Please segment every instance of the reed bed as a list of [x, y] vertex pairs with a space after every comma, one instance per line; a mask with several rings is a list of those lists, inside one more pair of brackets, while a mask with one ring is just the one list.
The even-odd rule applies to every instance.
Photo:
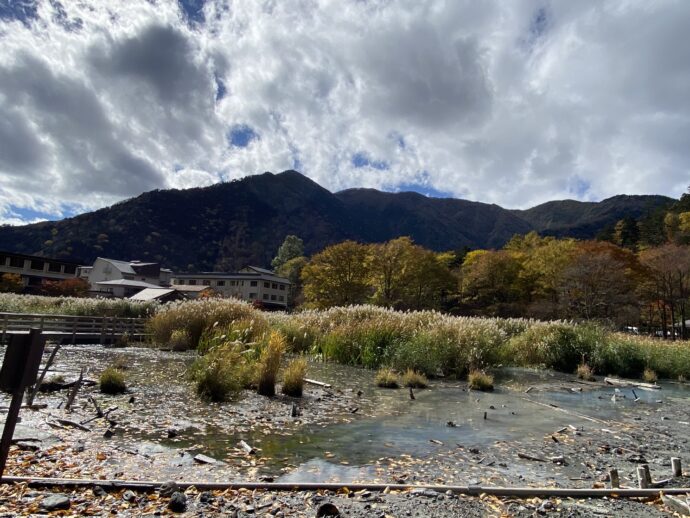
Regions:
[[5, 293], [0, 293], [0, 312], [88, 316], [139, 317], [149, 317], [155, 314], [160, 306], [157, 302], [139, 302], [122, 299], [94, 298], [59, 297]]

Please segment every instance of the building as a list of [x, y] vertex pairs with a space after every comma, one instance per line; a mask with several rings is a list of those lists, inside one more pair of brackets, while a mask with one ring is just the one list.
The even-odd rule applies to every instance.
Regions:
[[157, 288], [170, 286], [172, 274], [171, 270], [161, 267], [159, 263], [135, 261], [122, 261], [99, 257], [94, 262], [92, 266], [79, 268], [78, 277], [88, 280], [92, 295], [119, 297], [129, 297], [146, 288]]
[[163, 303], [184, 299], [186, 298], [184, 294], [173, 288], [155, 287], [157, 288], [146, 288], [140, 291], [129, 298], [130, 300], [143, 302], [148, 301], [157, 301]]
[[181, 285], [173, 284], [171, 287], [177, 291], [182, 294], [188, 299], [222, 296], [222, 295], [209, 286], [201, 285]]
[[252, 302], [256, 302], [269, 309], [285, 309], [288, 304], [288, 296], [291, 284], [289, 280], [278, 276], [273, 271], [251, 266], [249, 266], [235, 273], [221, 272], [177, 273], [173, 275], [173, 285], [179, 290], [184, 291], [187, 286], [208, 286], [223, 297], [233, 297]]
[[77, 271], [80, 266], [79, 263], [57, 259], [7, 252], [0, 252], [0, 275], [6, 273], [19, 274], [28, 290], [36, 289], [40, 289], [44, 281], [59, 281], [76, 277]]

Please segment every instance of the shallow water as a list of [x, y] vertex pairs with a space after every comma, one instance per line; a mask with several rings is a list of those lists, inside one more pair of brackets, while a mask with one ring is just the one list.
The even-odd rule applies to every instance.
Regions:
[[[100, 346], [66, 346], [59, 355], [56, 369], [74, 374], [81, 366], [88, 369], [87, 377], [97, 378], [97, 372], [117, 358], [128, 366], [127, 376], [138, 402], [132, 412], [122, 418], [123, 430], [113, 439], [129, 445], [135, 444], [140, 452], [153, 454], [183, 449], [225, 460], [241, 438], [260, 449], [260, 455], [268, 459], [258, 472], [288, 481], [350, 481], [373, 478], [376, 460], [408, 454], [420, 458], [461, 446], [485, 449], [496, 442], [541, 438], [566, 425], [581, 427], [593, 426], [592, 422], [571, 412], [608, 421], [622, 420], [633, 405], [658, 406], [667, 397], [690, 398], [690, 386], [662, 382], [663, 389], [658, 391], [635, 390], [639, 400], [635, 403], [631, 389], [599, 388], [584, 387], [583, 392], [571, 392], [573, 377], [553, 372], [522, 369], [501, 369], [496, 374], [497, 391], [489, 393], [466, 391], [464, 383], [436, 379], [427, 390], [415, 390], [415, 401], [411, 400], [407, 389], [393, 390], [374, 387], [374, 373], [363, 369], [333, 364], [310, 363], [309, 377], [333, 384], [333, 392], [363, 390], [362, 398], [354, 398], [358, 411], [354, 414], [345, 409], [338, 413], [339, 424], [325, 416], [315, 424], [302, 425], [286, 416], [261, 416], [267, 423], [258, 430], [251, 430], [249, 426], [238, 428], [233, 404], [216, 405], [203, 403], [194, 394], [191, 386], [184, 378], [185, 367], [194, 359], [193, 353], [173, 353], [140, 348], [106, 349]], [[128, 395], [110, 399], [107, 403], [125, 405]], [[178, 433], [175, 438], [168, 440], [166, 430], [174, 425]], [[43, 397], [50, 403], [59, 401], [62, 395]], [[555, 405], [569, 413], [536, 403]], [[185, 455], [180, 462], [191, 462], [191, 455]], [[525, 393], [529, 386], [536, 389]], [[304, 413], [311, 411], [307, 404]]]

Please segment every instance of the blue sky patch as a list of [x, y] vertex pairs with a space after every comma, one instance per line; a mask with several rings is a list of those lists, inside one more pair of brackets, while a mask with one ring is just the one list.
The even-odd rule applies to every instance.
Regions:
[[389, 168], [389, 164], [384, 161], [371, 160], [366, 154], [362, 152], [358, 152], [352, 156], [351, 161], [354, 167], [359, 168], [365, 167], [369, 167], [380, 170], [385, 170]]
[[0, 20], [5, 20], [9, 21], [14, 20], [18, 20], [28, 25], [31, 20], [37, 17], [37, 0], [0, 0]]
[[425, 196], [435, 198], [454, 198], [453, 194], [447, 191], [438, 190], [433, 187], [432, 186], [420, 183], [403, 183], [398, 185], [398, 192], [402, 192], [411, 191], [416, 192]]
[[216, 87], [216, 99], [215, 97], [216, 102], [220, 101], [222, 99], [226, 96], [227, 90], [225, 85], [221, 78], [217, 75], [214, 76], [215, 79]]
[[60, 213], [51, 213], [24, 207], [20, 207], [10, 204], [9, 211], [6, 216], [18, 218], [28, 222], [39, 219], [52, 221], [70, 217], [77, 215], [79, 213], [76, 208], [68, 205], [61, 206]]
[[250, 127], [246, 125], [237, 125], [232, 127], [228, 133], [228, 140], [231, 146], [244, 148], [248, 146], [252, 141], [259, 138], [259, 135]]
[[578, 198], [585, 198], [585, 196], [589, 191], [592, 183], [576, 175], [570, 178], [568, 182], [568, 189], [569, 193], [574, 194]]
[[203, 24], [205, 20], [203, 9], [206, 0], [178, 0], [178, 3], [188, 21], [191, 23], [196, 23]]

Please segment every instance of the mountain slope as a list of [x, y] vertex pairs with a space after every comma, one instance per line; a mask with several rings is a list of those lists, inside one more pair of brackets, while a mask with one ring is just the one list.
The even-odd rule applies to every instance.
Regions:
[[60, 221], [0, 228], [0, 250], [76, 259], [88, 265], [97, 256], [125, 259], [154, 260], [177, 270], [237, 269], [247, 264], [267, 266], [286, 235], [295, 233], [305, 241], [306, 254], [311, 254], [330, 244], [347, 239], [369, 242], [379, 242], [408, 234], [419, 244], [437, 250], [456, 249], [465, 246], [472, 248], [500, 247], [515, 234], [523, 234], [535, 229], [544, 232], [588, 237], [626, 215], [639, 216], [650, 205], [664, 203], [670, 199], [662, 197], [615, 197], [600, 203], [552, 202], [524, 211], [510, 211], [494, 205], [462, 200], [429, 198], [415, 193], [387, 193], [369, 189], [352, 189], [333, 194], [294, 170], [277, 174], [267, 173], [208, 187], [183, 190], [156, 190], [96, 211]]

